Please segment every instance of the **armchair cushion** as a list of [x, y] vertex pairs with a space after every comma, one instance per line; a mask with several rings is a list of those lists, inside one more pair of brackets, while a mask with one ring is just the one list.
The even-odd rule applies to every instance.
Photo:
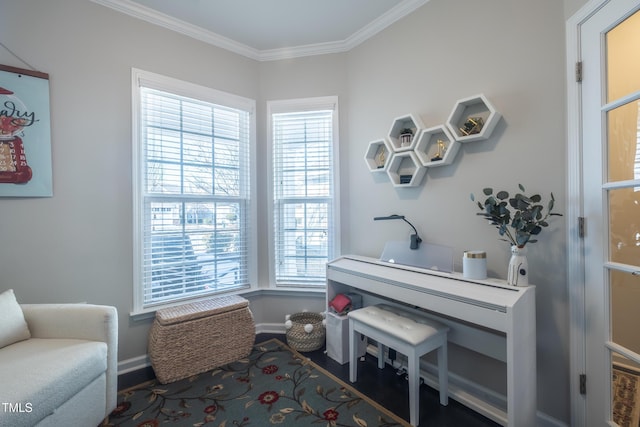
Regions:
[[14, 291], [10, 289], [0, 293], [0, 348], [21, 341], [29, 339], [31, 335], [22, 310], [15, 297]]
[[[5, 420], [0, 416], [0, 425], [25, 426], [34, 425], [57, 411], [62, 405], [84, 389], [90, 383], [105, 373], [107, 362], [107, 343], [74, 339], [49, 339], [33, 338], [7, 347], [0, 352], [0, 376], [2, 383], [0, 390], [0, 402], [21, 403], [29, 403], [31, 406], [28, 411], [19, 413], [4, 413]], [[101, 391], [102, 399], [107, 399], [104, 385]]]

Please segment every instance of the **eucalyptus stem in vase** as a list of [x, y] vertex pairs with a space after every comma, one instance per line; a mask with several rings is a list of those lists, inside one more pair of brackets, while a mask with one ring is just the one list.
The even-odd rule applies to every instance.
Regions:
[[[549, 226], [548, 219], [552, 216], [562, 216], [562, 214], [553, 211], [555, 202], [553, 192], [546, 207], [541, 204], [542, 198], [538, 193], [528, 197], [524, 194], [525, 190], [522, 184], [517, 184], [521, 192], [512, 197], [507, 191], [501, 190], [494, 194], [494, 190], [490, 188], [484, 188], [483, 193], [486, 197], [484, 202], [477, 201], [477, 205], [480, 210], [477, 215], [482, 216], [497, 228], [502, 240], [509, 242], [512, 246], [512, 259], [510, 263], [508, 282], [515, 285], [524, 285], [528, 284], [527, 262], [523, 250], [526, 244], [538, 242], [535, 237], [541, 232], [543, 228]], [[475, 202], [475, 196], [471, 193], [471, 200]], [[515, 261], [514, 257], [519, 257]]]

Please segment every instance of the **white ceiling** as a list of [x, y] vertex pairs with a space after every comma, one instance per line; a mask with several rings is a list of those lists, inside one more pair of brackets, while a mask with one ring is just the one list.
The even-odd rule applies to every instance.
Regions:
[[178, 0], [91, 0], [95, 2], [127, 14], [170, 29], [257, 60], [271, 60], [346, 51], [356, 46], [398, 20], [425, 4], [428, 0]]

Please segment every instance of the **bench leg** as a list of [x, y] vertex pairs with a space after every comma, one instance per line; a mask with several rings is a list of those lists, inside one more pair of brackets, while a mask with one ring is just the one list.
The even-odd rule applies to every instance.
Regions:
[[409, 395], [410, 417], [410, 424], [413, 426], [417, 426], [419, 422], [419, 398], [420, 376], [419, 363], [420, 365], [420, 357], [414, 350], [407, 355], [408, 359], [408, 375]]
[[354, 324], [354, 320], [349, 320], [349, 356], [350, 366], [349, 370], [350, 374], [350, 382], [355, 383], [357, 380], [357, 341], [359, 333], [355, 331]]
[[437, 359], [439, 382], [439, 388], [440, 404], [444, 406], [448, 405], [448, 364], [447, 345], [446, 341], [437, 349]]

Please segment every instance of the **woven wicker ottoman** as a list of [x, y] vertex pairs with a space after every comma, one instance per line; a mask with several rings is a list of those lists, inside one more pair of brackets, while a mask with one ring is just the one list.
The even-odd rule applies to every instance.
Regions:
[[255, 325], [248, 301], [242, 297], [234, 295], [214, 298], [207, 300], [158, 310], [149, 334], [148, 351], [154, 371], [159, 382], [168, 383], [210, 370], [245, 357], [250, 353], [255, 339]]

